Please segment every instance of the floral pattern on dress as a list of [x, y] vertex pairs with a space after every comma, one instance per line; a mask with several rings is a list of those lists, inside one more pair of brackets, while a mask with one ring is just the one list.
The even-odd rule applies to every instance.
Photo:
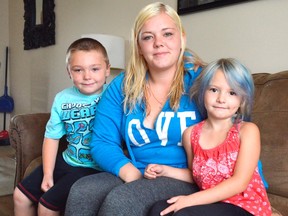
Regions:
[[[227, 135], [226, 139], [221, 144], [214, 148], [208, 149], [202, 149], [199, 143], [200, 134], [205, 121], [203, 121], [194, 127], [191, 133], [191, 143], [193, 151], [193, 177], [194, 181], [199, 187], [202, 190], [211, 188], [223, 181], [230, 178], [233, 174], [240, 146], [240, 141], [238, 128], [242, 125], [240, 124], [232, 126]], [[254, 172], [251, 180], [246, 190], [234, 196], [222, 201], [224, 202], [233, 204], [243, 208], [254, 215], [261, 216], [271, 216], [271, 208], [264, 185], [258, 171], [257, 167]]]

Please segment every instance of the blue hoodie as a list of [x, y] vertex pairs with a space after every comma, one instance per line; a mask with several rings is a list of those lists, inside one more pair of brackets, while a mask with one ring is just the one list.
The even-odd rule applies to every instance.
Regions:
[[[109, 85], [103, 95], [101, 100], [98, 105], [93, 129], [92, 140], [90, 144], [92, 157], [102, 169], [117, 176], [119, 175], [120, 168], [130, 162], [143, 173], [146, 166], [151, 163], [162, 164], [180, 168], [187, 168], [187, 163], [186, 154], [181, 142], [181, 137], [184, 130], [188, 127], [202, 120], [199, 112], [196, 106], [191, 100], [189, 96], [189, 90], [195, 79], [200, 73], [203, 68], [199, 68], [196, 72], [192, 70], [186, 72], [184, 76], [184, 87], [185, 91], [181, 98], [178, 110], [175, 112], [169, 107], [170, 100], [168, 99], [165, 104], [155, 122], [154, 129], [146, 128], [143, 124], [145, 117], [144, 103], [136, 107], [130, 115], [124, 112], [123, 102], [124, 98], [122, 88], [124, 77], [124, 72], [118, 75]], [[122, 143], [126, 143], [129, 154], [129, 157], [123, 154]], [[191, 69], [191, 64], [187, 65]]]

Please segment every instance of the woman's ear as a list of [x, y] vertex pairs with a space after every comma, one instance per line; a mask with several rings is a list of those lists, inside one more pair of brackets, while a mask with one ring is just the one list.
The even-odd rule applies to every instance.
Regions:
[[183, 46], [186, 47], [186, 42], [187, 38], [186, 37], [186, 33], [184, 32], [182, 32], [181, 36], [182, 44], [182, 48]]
[[187, 41], [186, 34], [185, 32], [184, 32], [182, 32], [182, 38], [185, 45], [186, 45], [186, 39]]

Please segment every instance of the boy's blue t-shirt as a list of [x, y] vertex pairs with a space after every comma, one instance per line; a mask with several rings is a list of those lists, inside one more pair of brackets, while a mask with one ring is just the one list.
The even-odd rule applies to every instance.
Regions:
[[[91, 132], [94, 122], [97, 106], [102, 94], [87, 95], [83, 94], [74, 86], [62, 91], [56, 94], [51, 110], [51, 116], [46, 126], [45, 137], [52, 139], [59, 139], [65, 134], [68, 142], [67, 149], [62, 154], [65, 161], [71, 166], [86, 167], [99, 169], [94, 160], [92, 159], [90, 151]], [[103, 92], [107, 85], [105, 85], [102, 92]]]

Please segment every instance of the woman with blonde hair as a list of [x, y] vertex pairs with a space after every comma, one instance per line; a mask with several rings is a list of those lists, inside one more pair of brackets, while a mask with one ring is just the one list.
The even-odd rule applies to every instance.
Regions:
[[[189, 194], [197, 191], [196, 187], [184, 181], [173, 179], [173, 175], [152, 180], [142, 178], [146, 168], [149, 164], [160, 164], [168, 166], [176, 171], [180, 168], [187, 168], [187, 161], [184, 149], [181, 143], [181, 135], [186, 128], [202, 120], [196, 105], [189, 99], [189, 90], [196, 78], [200, 73], [204, 64], [196, 54], [186, 49], [186, 35], [178, 15], [174, 9], [160, 2], [156, 2], [148, 5], [142, 9], [136, 18], [131, 35], [131, 51], [128, 65], [126, 71], [117, 76], [108, 87], [98, 106], [94, 123], [91, 147], [91, 153], [93, 158], [105, 172], [80, 179], [73, 186], [70, 192], [66, 207], [66, 215], [138, 215], [145, 215], [154, 202], [181, 194]], [[123, 142], [128, 154], [123, 153]]]

